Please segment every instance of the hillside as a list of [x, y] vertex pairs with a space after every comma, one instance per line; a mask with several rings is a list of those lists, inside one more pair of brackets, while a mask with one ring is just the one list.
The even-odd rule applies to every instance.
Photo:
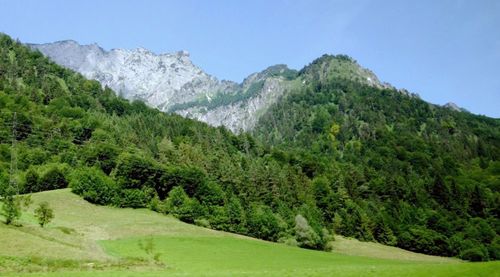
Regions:
[[373, 240], [419, 252], [454, 256], [498, 259], [499, 255], [500, 167], [500, 120], [475, 115], [446, 107], [439, 107], [426, 102], [411, 94], [388, 87], [370, 86], [337, 73], [333, 64], [353, 60], [345, 56], [331, 56], [325, 55], [301, 70], [298, 77], [304, 85], [296, 87], [276, 104], [262, 117], [253, 133], [256, 137], [275, 146], [275, 153], [285, 161], [297, 163], [312, 180], [315, 200], [323, 219], [334, 222], [336, 232], [348, 236], [353, 236], [363, 240]]
[[[334, 234], [381, 243], [427, 254], [458, 257], [475, 261], [497, 260], [500, 252], [498, 222], [499, 200], [499, 121], [432, 105], [415, 96], [379, 83], [369, 71], [361, 69], [354, 60], [346, 56], [323, 56], [299, 72], [290, 72], [284, 66], [272, 67], [248, 81], [270, 78], [283, 78], [290, 86], [262, 116], [252, 135], [245, 133], [235, 135], [223, 127], [214, 128], [204, 123], [161, 112], [138, 101], [130, 102], [117, 96], [115, 92], [70, 70], [58, 66], [42, 55], [2, 34], [0, 42], [0, 191], [5, 203], [17, 204], [16, 192], [28, 193], [70, 187], [72, 191], [91, 203], [126, 208], [145, 208], [177, 217], [184, 222], [304, 248], [329, 251], [334, 247]], [[15, 212], [6, 222], [16, 223]], [[233, 100], [247, 99], [238, 93]]]
[[[219, 232], [183, 223], [173, 218], [144, 209], [126, 209], [92, 205], [65, 189], [32, 194], [33, 204], [20, 220], [22, 227], [9, 227], [0, 223], [0, 241], [3, 246], [0, 250], [0, 271], [7, 275], [14, 270], [16, 276], [29, 272], [49, 272], [43, 276], [63, 276], [70, 273], [76, 276], [119, 276], [125, 273], [129, 276], [154, 276], [159, 274], [169, 276], [191, 275], [230, 276], [298, 276], [306, 273], [310, 276], [322, 276], [336, 274], [347, 276], [371, 275], [396, 276], [404, 275], [425, 276], [431, 272], [435, 276], [459, 275], [463, 276], [488, 275], [498, 270], [499, 263], [464, 263], [457, 260], [421, 255], [402, 251], [388, 246], [381, 252], [381, 246], [372, 243], [352, 242], [340, 238], [338, 250], [334, 253], [305, 250], [227, 233]], [[31, 215], [34, 206], [45, 200], [55, 210], [55, 220], [43, 229], [38, 226]], [[161, 254], [158, 264], [139, 247], [139, 242], [147, 241], [152, 237], [154, 244], [154, 252]], [[348, 243], [349, 249], [339, 247]], [[376, 258], [383, 253], [385, 258]]]
[[[40, 54], [2, 35], [0, 41], [0, 121], [2, 127], [0, 135], [0, 194], [10, 197], [17, 191], [26, 193], [69, 187], [85, 199], [97, 204], [139, 208], [144, 207], [177, 216], [184, 221], [274, 241], [293, 237], [294, 219], [300, 207], [294, 204], [306, 201], [309, 183], [299, 169], [279, 163], [269, 155], [269, 150], [247, 134], [235, 135], [224, 128], [216, 128], [175, 115], [168, 115], [137, 101], [131, 103], [117, 96], [110, 89], [102, 89], [98, 82], [87, 80], [80, 75], [56, 65]], [[317, 242], [321, 248], [328, 243], [328, 231]], [[284, 199], [287, 194], [295, 201], [287, 203], [277, 199]], [[11, 164], [15, 170], [11, 174]]]

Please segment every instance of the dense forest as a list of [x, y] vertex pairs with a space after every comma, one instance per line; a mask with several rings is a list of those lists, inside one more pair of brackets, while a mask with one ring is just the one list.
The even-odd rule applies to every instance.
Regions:
[[254, 133], [260, 140], [274, 145], [274, 156], [286, 163], [297, 164], [312, 181], [312, 195], [324, 223], [332, 223], [336, 233], [369, 241], [373, 240], [423, 253], [454, 256], [475, 260], [499, 259], [500, 251], [500, 223], [498, 219], [500, 204], [500, 120], [435, 106], [419, 99], [416, 95], [390, 88], [377, 88], [339, 77], [337, 63], [356, 63], [345, 55], [335, 56], [324, 55], [300, 71], [300, 77], [306, 84], [293, 90], [261, 119]]
[[116, 96], [113, 91], [72, 71], [63, 68], [5, 35], [0, 35], [0, 193], [4, 202], [18, 194], [69, 187], [76, 193], [92, 203], [122, 207], [147, 208], [175, 216], [186, 222], [312, 249], [328, 249], [334, 233], [397, 246], [424, 253], [453, 256], [471, 260], [494, 260], [500, 257], [500, 226], [498, 218], [500, 198], [500, 122], [494, 119], [443, 109], [392, 89], [379, 89], [324, 73], [325, 60], [340, 59], [350, 62], [349, 57], [322, 57], [293, 77], [303, 79], [304, 85], [294, 88], [263, 117], [254, 133], [236, 135], [222, 127], [216, 128], [175, 115], [162, 113], [138, 101], [130, 102]]
[[0, 183], [0, 192], [4, 198], [18, 192], [27, 193], [68, 187], [88, 201], [99, 204], [138, 208], [147, 207], [159, 212], [172, 214], [184, 221], [216, 229], [234, 232], [272, 241], [285, 241], [299, 246], [321, 249], [326, 248], [332, 234], [322, 224], [320, 215], [312, 214], [314, 202], [310, 195], [311, 183], [300, 167], [284, 163], [273, 156], [269, 148], [258, 142], [247, 134], [235, 135], [223, 127], [213, 128], [204, 123], [160, 112], [136, 101], [131, 103], [118, 97], [108, 88], [102, 88], [98, 82], [84, 79], [81, 75], [52, 63], [40, 53], [31, 50], [3, 34], [0, 38]]

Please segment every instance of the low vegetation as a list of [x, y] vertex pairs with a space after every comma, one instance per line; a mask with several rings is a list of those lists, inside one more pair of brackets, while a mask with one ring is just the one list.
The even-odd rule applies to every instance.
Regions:
[[54, 218], [54, 214], [52, 209], [50, 208], [48, 203], [47, 202], [43, 202], [39, 204], [38, 208], [35, 209], [34, 212], [40, 226], [43, 227], [47, 224]]
[[[23, 227], [16, 227], [0, 224], [0, 274], [8, 276], [68, 276], [187, 276], [330, 276], [334, 275], [349, 276], [493, 276], [500, 267], [498, 262], [467, 263], [459, 260], [413, 253], [392, 247], [337, 237], [333, 245], [335, 252], [331, 253], [302, 249], [194, 226], [146, 209], [121, 208], [93, 205], [65, 189], [32, 194], [33, 203], [18, 221]], [[32, 210], [46, 201], [57, 216], [44, 228], [40, 228]]]

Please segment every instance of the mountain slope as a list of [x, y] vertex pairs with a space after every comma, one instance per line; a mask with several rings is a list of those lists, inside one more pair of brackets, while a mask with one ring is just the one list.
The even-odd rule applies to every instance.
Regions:
[[297, 87], [268, 111], [261, 119], [253, 132], [260, 140], [268, 142], [276, 147], [276, 152], [283, 160], [296, 162], [313, 181], [315, 199], [325, 221], [334, 221], [336, 232], [364, 240], [375, 240], [419, 252], [461, 256], [470, 259], [498, 259], [500, 242], [499, 232], [500, 192], [500, 120], [472, 114], [430, 104], [404, 92], [389, 88], [367, 86], [365, 82], [345, 78], [336, 74], [330, 67], [339, 57], [325, 55], [300, 71], [298, 78], [306, 84], [302, 87]]
[[117, 49], [106, 51], [96, 45], [80, 45], [73, 41], [63, 41], [47, 44], [30, 44], [29, 46], [40, 51], [57, 63], [81, 73], [87, 78], [97, 80], [104, 86], [108, 86], [124, 97], [131, 100], [138, 99], [163, 111], [175, 111], [185, 116], [203, 121], [215, 126], [223, 125], [234, 131], [249, 130], [255, 123], [255, 112], [264, 109], [276, 99], [283, 91], [281, 79], [277, 76], [270, 76], [263, 74], [255, 74], [246, 79], [241, 85], [227, 81], [220, 81], [204, 72], [191, 63], [188, 52], [183, 51], [172, 54], [166, 54], [156, 55], [144, 49], [129, 50]]
[[[363, 240], [379, 242], [425, 253], [462, 257], [471, 260], [493, 260], [499, 257], [498, 215], [499, 207], [499, 121], [431, 105], [410, 94], [370, 83], [369, 72], [352, 70], [360, 66], [346, 56], [324, 56], [297, 73], [281, 67], [272, 67], [261, 77], [255, 75], [248, 84], [259, 83], [259, 79], [280, 78], [290, 86], [262, 116], [255, 130], [256, 139], [247, 133], [235, 135], [223, 128], [214, 128], [202, 123], [163, 113], [137, 102], [129, 102], [117, 97], [113, 91], [57, 65], [5, 36], [0, 36], [0, 125], [0, 193], [9, 197], [16, 188], [28, 192], [67, 187], [93, 203], [123, 207], [148, 207], [156, 211], [171, 214], [186, 222], [307, 248], [328, 250], [332, 243], [332, 231]], [[245, 100], [256, 91], [250, 84], [245, 93], [217, 99], [222, 103]], [[198, 103], [210, 107], [220, 104], [214, 101]], [[18, 164], [14, 174], [9, 174], [11, 165]]]
[[[234, 132], [247, 131], [252, 129], [262, 114], [293, 86], [301, 86], [292, 81], [298, 73], [282, 65], [272, 66], [258, 73], [251, 74], [240, 84], [228, 81], [220, 81], [204, 72], [190, 61], [188, 52], [182, 51], [171, 54], [157, 55], [141, 48], [134, 50], [113, 49], [107, 52], [95, 44], [89, 45], [80, 45], [73, 40], [43, 44], [28, 44], [32, 48], [38, 50], [58, 64], [79, 72], [87, 78], [97, 80], [104, 86], [108, 86], [125, 98], [131, 100], [138, 99], [162, 111], [173, 112], [208, 123], [213, 126], [224, 126]], [[355, 80], [376, 87], [387, 87], [387, 84], [382, 84], [372, 72], [359, 66], [355, 61], [346, 56], [340, 56], [328, 67], [336, 75]]]
[[[22, 276], [24, 271], [28, 277], [34, 274], [49, 276], [78, 276], [82, 275], [103, 276], [156, 276], [160, 275], [175, 276], [194, 276], [210, 274], [216, 276], [301, 276], [305, 274], [312, 276], [323, 276], [335, 274], [356, 276], [370, 274], [381, 276], [422, 275], [447, 276], [451, 275], [472, 276], [479, 274], [487, 275], [498, 270], [499, 263], [464, 263], [459, 260], [408, 253], [399, 249], [369, 243], [357, 242], [339, 238], [337, 250], [333, 253], [306, 250], [263, 241], [186, 224], [175, 219], [144, 209], [124, 209], [92, 205], [65, 189], [32, 194], [33, 204], [20, 221], [24, 227], [10, 227], [0, 224], [0, 241], [4, 247], [0, 248], [0, 272], [4, 275]], [[55, 210], [55, 220], [41, 229], [31, 216], [33, 208], [41, 202], [47, 202]], [[150, 261], [151, 259], [139, 245], [149, 240], [153, 241], [153, 251], [160, 254], [159, 259], [160, 264]], [[383, 252], [387, 258], [378, 257]]]
[[[247, 134], [235, 135], [224, 128], [215, 128], [200, 122], [161, 112], [136, 101], [131, 103], [117, 96], [109, 89], [102, 89], [98, 82], [84, 79], [81, 75], [52, 63], [38, 52], [34, 52], [4, 35], [0, 35], [0, 169], [0, 195], [9, 198], [18, 191], [27, 193], [69, 187], [85, 199], [97, 204], [139, 208], [146, 207], [167, 214], [172, 214], [187, 222], [273, 241], [293, 236], [294, 220], [300, 207], [296, 203], [306, 202], [309, 182], [299, 170], [290, 165], [280, 163], [269, 155], [269, 150]], [[315, 248], [323, 248], [331, 239], [326, 231], [315, 242]], [[315, 227], [321, 230], [322, 225], [318, 223]]]
[[181, 103], [194, 100], [203, 97], [211, 97], [216, 94], [235, 90], [237, 86], [235, 83], [220, 81], [204, 72], [199, 68], [192, 64], [186, 51], [181, 51], [176, 53], [157, 55], [142, 48], [132, 50], [114, 49], [107, 52], [95, 44], [91, 45], [80, 45], [74, 41], [67, 40], [48, 44], [35, 45], [31, 43], [30, 47], [39, 50], [57, 63], [81, 73], [85, 78], [98, 80], [103, 86], [108, 86], [127, 99], [139, 99], [155, 107], [165, 110], [175, 103]]

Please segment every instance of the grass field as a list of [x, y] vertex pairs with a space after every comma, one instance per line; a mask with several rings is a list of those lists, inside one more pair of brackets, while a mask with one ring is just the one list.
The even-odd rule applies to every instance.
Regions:
[[[40, 228], [32, 216], [32, 211], [26, 211], [21, 219], [22, 227], [11, 227], [0, 223], [0, 274], [15, 276], [67, 276], [69, 272], [74, 276], [261, 276], [499, 276], [500, 262], [468, 263], [453, 259], [423, 255], [374, 243], [366, 243], [340, 237], [335, 240], [333, 253], [307, 250], [258, 240], [242, 236], [207, 229], [183, 223], [173, 218], [142, 209], [125, 209], [97, 206], [88, 203], [68, 190], [58, 190], [34, 194], [32, 209], [41, 201], [48, 201], [55, 212], [55, 219], [45, 228]], [[139, 246], [151, 240], [154, 250], [149, 254]]]

